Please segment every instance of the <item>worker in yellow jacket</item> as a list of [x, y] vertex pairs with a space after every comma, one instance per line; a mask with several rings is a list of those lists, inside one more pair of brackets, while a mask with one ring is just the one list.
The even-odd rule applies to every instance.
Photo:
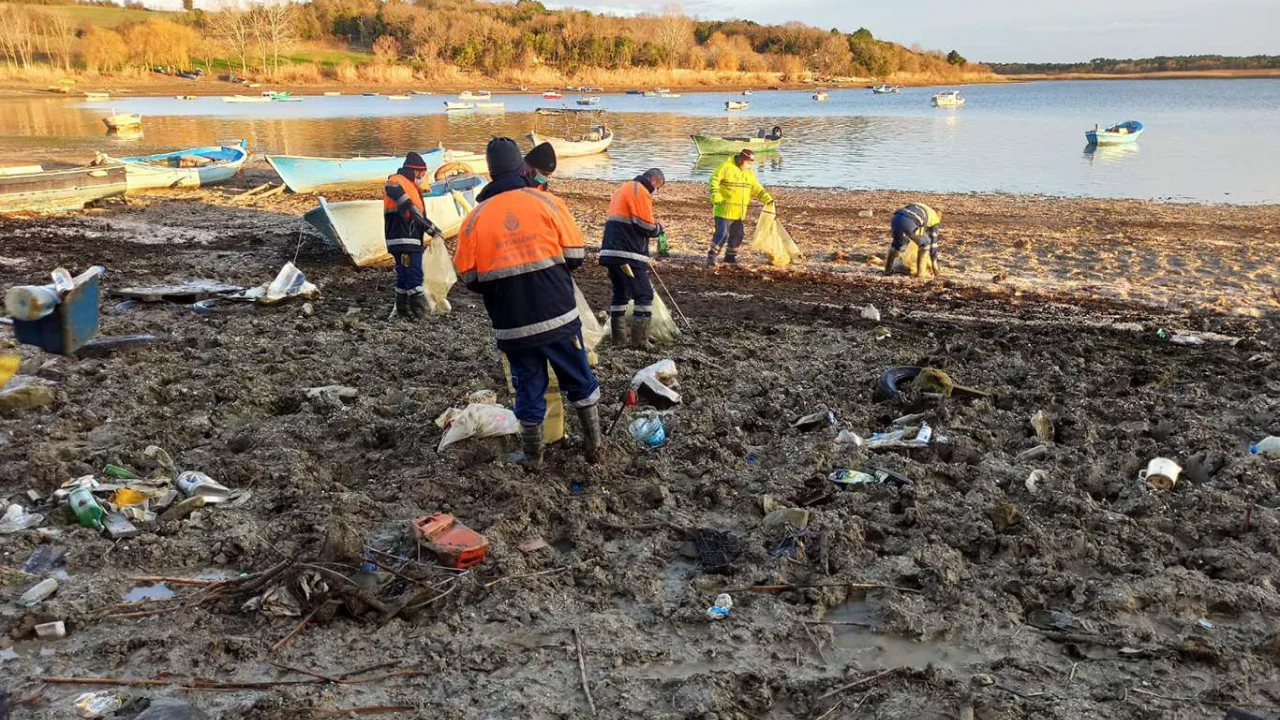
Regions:
[[710, 268], [716, 264], [721, 248], [727, 244], [724, 261], [728, 263], [736, 263], [736, 251], [745, 238], [744, 222], [752, 198], [758, 199], [764, 205], [774, 204], [774, 199], [758, 180], [754, 172], [754, 153], [749, 149], [744, 149], [726, 161], [712, 174], [709, 185], [715, 223], [715, 233], [707, 256], [706, 265]]

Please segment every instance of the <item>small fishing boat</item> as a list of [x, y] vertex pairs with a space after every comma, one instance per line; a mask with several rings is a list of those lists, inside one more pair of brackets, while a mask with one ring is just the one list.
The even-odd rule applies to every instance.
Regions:
[[80, 210], [89, 203], [112, 197], [123, 196], [126, 191], [126, 176], [123, 164], [101, 167], [90, 166], [63, 170], [45, 170], [40, 166], [21, 168], [28, 172], [0, 173], [0, 212]]
[[288, 93], [283, 93], [270, 98], [272, 102], [283, 103], [293, 103], [302, 102], [302, 98], [292, 96]]
[[444, 101], [444, 104], [446, 111], [455, 111], [472, 110], [476, 108], [476, 104], [469, 102]]
[[[573, 108], [540, 108], [535, 111], [535, 124], [528, 137], [534, 146], [547, 142], [553, 147], [558, 158], [589, 156], [605, 152], [614, 141], [614, 134], [603, 121], [607, 111], [596, 108], [581, 109]], [[540, 124], [555, 123], [554, 135], [540, 131], [538, 117], [549, 115], [560, 119], [544, 121]]]
[[338, 91], [327, 91], [322, 94], [327, 97], [335, 97], [343, 95]]
[[409, 95], [388, 95], [386, 100], [393, 101], [409, 101], [412, 97]]
[[425, 96], [433, 96], [435, 93], [431, 91], [413, 90], [411, 92], [412, 95]]
[[674, 93], [668, 90], [664, 91], [660, 89], [657, 93], [657, 97], [665, 99], [676, 99], [681, 97], [681, 93]]
[[828, 101], [830, 96], [828, 91], [824, 90], [819, 90], [812, 95], [812, 100], [819, 102], [824, 102]]
[[635, 89], [628, 89], [624, 91], [624, 94], [629, 95], [645, 95], [644, 91], [639, 90]]
[[660, 95], [663, 94], [667, 94], [671, 93], [671, 89], [663, 87], [654, 87], [654, 91]]
[[727, 101], [725, 104], [725, 111], [731, 111], [744, 110], [749, 109], [750, 104], [746, 101]]
[[176, 99], [183, 100], [194, 100], [198, 97], [194, 95], [180, 95], [175, 97]]
[[505, 110], [505, 102], [478, 102], [474, 104], [476, 110]]
[[1099, 125], [1085, 133], [1087, 142], [1091, 145], [1112, 145], [1134, 143], [1144, 131], [1144, 126], [1140, 121], [1130, 120], [1112, 125], [1104, 129]]
[[599, 105], [601, 101], [601, 98], [597, 96], [593, 96], [589, 97], [583, 97], [576, 100], [576, 104], [580, 106], [592, 106]]
[[123, 128], [136, 128], [142, 126], [142, 116], [136, 113], [114, 113], [110, 116], [103, 118], [103, 122], [109, 130], [119, 130]]
[[464, 102], [487, 101], [491, 100], [492, 96], [492, 92], [485, 90], [479, 91], [465, 91], [459, 94], [458, 99]]
[[291, 92], [283, 92], [271, 90], [263, 90], [260, 95], [265, 98], [273, 100], [280, 98], [286, 98], [291, 96]]
[[531, 131], [528, 136], [534, 146], [547, 142], [555, 149], [558, 158], [579, 157], [603, 153], [610, 147], [614, 138], [612, 131], [603, 124], [593, 130], [582, 135], [563, 137], [547, 136]]
[[[267, 155], [266, 160], [275, 170], [285, 184], [295, 193], [308, 193], [322, 188], [376, 184], [382, 182], [399, 168], [404, 159], [404, 155], [371, 157], [334, 158], [282, 155]], [[441, 147], [419, 152], [426, 162], [429, 170], [434, 170], [442, 164], [446, 152]]]
[[368, 97], [376, 97], [381, 96], [381, 93], [377, 92], [363, 92], [361, 96]]
[[742, 91], [742, 96], [747, 97], [748, 97], [753, 95], [753, 91], [749, 89], [747, 89]]
[[589, 86], [583, 85], [579, 90], [584, 93], [598, 93], [603, 92], [603, 88], [598, 86]]
[[934, 107], [959, 107], [964, 105], [966, 101], [963, 97], [960, 97], [959, 91], [945, 91], [932, 96], [931, 102]]
[[778, 152], [782, 141], [782, 130], [780, 126], [776, 126], [766, 133], [762, 130], [755, 136], [721, 136], [706, 134], [699, 134], [691, 136], [700, 155], [733, 155], [744, 149], [750, 149], [754, 152]]
[[262, 103], [271, 102], [271, 97], [238, 95], [234, 95], [232, 96], [223, 96], [223, 101], [227, 103]]
[[542, 93], [542, 98], [546, 100], [561, 100], [565, 97], [562, 93], [556, 90], [549, 90]]
[[109, 100], [109, 94], [105, 92], [85, 92], [85, 102], [100, 102]]
[[534, 110], [536, 115], [547, 116], [562, 116], [576, 118], [590, 117], [595, 118], [603, 117], [608, 113], [603, 109], [599, 108], [587, 109], [560, 107], [539, 107]]
[[113, 157], [103, 154], [95, 161], [95, 165], [123, 164], [126, 172], [127, 188], [130, 192], [147, 189], [189, 187], [204, 187], [227, 181], [237, 174], [248, 156], [247, 141], [243, 140], [235, 145], [201, 147], [167, 153], [139, 156]]
[[900, 92], [900, 87], [886, 84], [878, 84], [871, 87], [873, 94], [896, 94]]
[[[304, 220], [313, 226], [328, 240], [343, 251], [356, 266], [365, 267], [392, 263], [386, 248], [383, 220], [383, 203], [379, 200], [362, 200], [330, 203], [323, 197], [319, 197], [319, 206], [304, 214]], [[447, 238], [456, 236], [464, 219], [474, 206], [476, 195], [487, 183], [482, 177], [472, 174], [463, 174], [433, 184], [423, 196], [425, 213]]]

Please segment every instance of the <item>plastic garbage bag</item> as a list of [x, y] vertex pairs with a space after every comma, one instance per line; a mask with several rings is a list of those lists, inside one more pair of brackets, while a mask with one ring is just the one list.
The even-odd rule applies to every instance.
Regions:
[[776, 205], [771, 204], [764, 207], [759, 216], [751, 247], [767, 256], [771, 265], [781, 268], [787, 267], [801, 255], [800, 250], [790, 235], [777, 218]]
[[[652, 305], [652, 315], [648, 333], [649, 340], [656, 343], [667, 344], [673, 344], [680, 335], [680, 330], [665, 303], [659, 295], [655, 294]], [[634, 303], [633, 301], [628, 304], [626, 313], [627, 318], [633, 317]]]
[[633, 378], [631, 384], [632, 389], [636, 390], [640, 400], [661, 410], [668, 409], [682, 402], [681, 396], [674, 388], [679, 386], [677, 367], [674, 360], [667, 358], [640, 370]]
[[603, 338], [605, 333], [604, 329], [589, 305], [583, 293], [575, 282], [574, 289], [576, 301], [582, 327], [583, 338], [589, 358], [594, 365], [593, 353]]
[[319, 290], [315, 285], [307, 281], [303, 273], [291, 262], [286, 262], [273, 281], [246, 291], [235, 297], [252, 300], [264, 305], [276, 304], [288, 298], [301, 297], [308, 299], [313, 299], [319, 297]]
[[518, 422], [512, 411], [498, 405], [481, 404], [473, 403], [462, 409], [450, 408], [440, 415], [435, 422], [445, 432], [437, 448], [438, 452], [459, 441], [473, 437], [486, 438], [518, 433]]
[[[913, 241], [908, 243], [906, 247], [899, 255], [891, 269], [892, 274], [916, 275], [917, 261], [920, 246]], [[931, 258], [926, 250], [923, 260], [925, 274], [933, 274], [934, 270]]]
[[424, 288], [429, 312], [434, 315], [448, 314], [451, 310], [451, 305], [446, 297], [457, 280], [457, 274], [447, 248], [442, 238], [437, 236], [431, 239], [424, 251], [423, 265], [424, 279]]

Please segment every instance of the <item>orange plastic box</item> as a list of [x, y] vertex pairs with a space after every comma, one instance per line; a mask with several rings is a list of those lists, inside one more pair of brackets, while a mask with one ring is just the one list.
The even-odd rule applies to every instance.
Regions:
[[459, 522], [450, 514], [438, 513], [416, 519], [412, 526], [415, 538], [437, 557], [440, 563], [448, 567], [461, 568], [471, 567], [483, 561], [489, 547], [489, 541], [483, 536]]

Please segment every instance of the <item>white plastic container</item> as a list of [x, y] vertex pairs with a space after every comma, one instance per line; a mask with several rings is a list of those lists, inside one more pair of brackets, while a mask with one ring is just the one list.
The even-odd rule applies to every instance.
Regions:
[[1255, 444], [1250, 446], [1249, 450], [1251, 454], [1261, 455], [1265, 457], [1280, 458], [1280, 437], [1270, 436]]

